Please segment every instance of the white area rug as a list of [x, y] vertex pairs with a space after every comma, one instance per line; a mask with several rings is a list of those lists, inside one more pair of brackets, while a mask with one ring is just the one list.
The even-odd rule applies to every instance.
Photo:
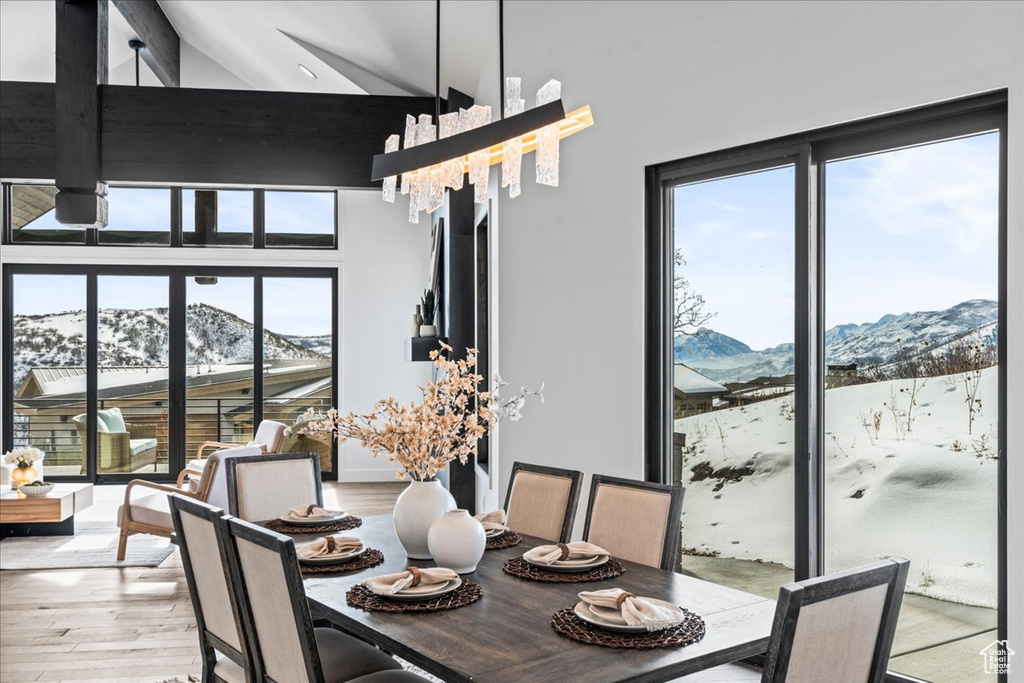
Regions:
[[75, 536], [10, 537], [0, 542], [0, 570], [24, 570], [86, 568], [155, 567], [162, 563], [174, 550], [167, 538], [138, 534], [132, 536], [128, 541], [126, 559], [122, 562], [117, 561], [118, 528], [108, 522], [76, 521]]

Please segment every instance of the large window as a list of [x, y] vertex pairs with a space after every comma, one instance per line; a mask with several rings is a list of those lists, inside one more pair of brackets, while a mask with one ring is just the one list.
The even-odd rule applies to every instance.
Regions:
[[337, 193], [332, 191], [111, 186], [108, 190], [108, 227], [98, 230], [85, 230], [59, 224], [54, 217], [55, 186], [45, 184], [5, 183], [2, 187], [4, 202], [3, 239], [5, 244], [128, 245], [186, 247], [282, 248], [331, 249], [337, 246], [338, 224]]
[[[180, 471], [204, 441], [232, 444], [249, 443], [261, 419], [275, 419], [290, 425], [308, 408], [324, 409], [338, 403], [334, 379], [337, 271], [332, 269], [57, 266], [5, 265], [5, 315], [5, 380], [4, 449], [33, 444], [46, 452], [46, 476], [115, 481], [138, 477], [164, 480]], [[334, 472], [335, 445], [289, 436], [284, 451], [320, 452], [323, 472]]]
[[1005, 428], [1005, 240], [1005, 95], [991, 95], [652, 167], [648, 171], [648, 473], [653, 480], [676, 480], [687, 489], [683, 518], [681, 569], [741, 589], [774, 596], [782, 583], [900, 556], [912, 562], [889, 668], [895, 673], [936, 682], [985, 679], [976, 653], [1005, 633], [1005, 520], [1000, 514]]

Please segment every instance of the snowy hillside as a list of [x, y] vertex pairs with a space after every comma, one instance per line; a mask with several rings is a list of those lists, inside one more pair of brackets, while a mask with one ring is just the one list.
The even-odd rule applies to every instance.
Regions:
[[290, 342], [317, 353], [328, 357], [331, 355], [333, 335], [329, 334], [325, 335], [306, 336], [288, 335], [283, 337]]
[[[935, 351], [960, 339], [992, 345], [996, 343], [997, 302], [988, 300], [969, 300], [945, 310], [885, 315], [874, 323], [838, 325], [825, 332], [826, 362], [839, 364], [856, 362], [863, 367], [888, 364], [904, 349], [911, 354], [923, 352], [925, 348]], [[677, 338], [675, 344], [676, 360], [684, 363], [717, 381], [746, 381], [761, 376], [778, 376], [793, 372], [793, 344], [783, 344], [767, 349], [754, 351], [741, 341], [709, 329], [702, 329], [692, 336]]]
[[[969, 430], [964, 375], [917, 379], [916, 407], [906, 416], [913, 379], [841, 387], [826, 392], [826, 563], [829, 570], [852, 567], [889, 556], [904, 556], [912, 562], [907, 590], [939, 599], [987, 607], [996, 607], [997, 538], [996, 534], [997, 448], [996, 416], [998, 367], [981, 370], [977, 396], [983, 409]], [[688, 552], [793, 566], [793, 480], [794, 426], [791, 396], [676, 420], [676, 431], [686, 434], [682, 483], [686, 489], [682, 543]]]
[[[168, 313], [166, 308], [149, 309], [100, 309], [98, 330], [99, 358], [101, 365], [153, 366], [166, 364], [168, 353]], [[85, 364], [85, 314], [82, 310], [45, 315], [16, 316], [14, 326], [15, 335], [14, 380], [18, 385], [29, 368]], [[187, 334], [188, 364], [218, 364], [251, 361], [253, 354], [253, 325], [230, 313], [209, 305], [197, 304], [187, 307]], [[271, 331], [264, 331], [264, 354], [267, 359], [292, 359], [321, 358], [329, 353], [329, 347], [322, 353], [322, 346], [309, 348]]]

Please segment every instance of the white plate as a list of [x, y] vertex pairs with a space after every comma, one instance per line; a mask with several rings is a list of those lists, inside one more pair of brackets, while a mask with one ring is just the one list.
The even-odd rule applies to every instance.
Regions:
[[358, 549], [344, 553], [338, 553], [310, 558], [303, 558], [300, 554], [299, 559], [300, 564], [319, 565], [326, 565], [343, 563], [354, 559], [365, 553], [367, 549], [363, 544]]
[[[533, 562], [524, 556], [523, 559], [530, 565], [538, 568], [556, 572], [569, 573], [576, 573], [588, 571], [601, 566], [608, 562], [611, 556], [607, 555], [599, 555], [589, 559], [584, 563], [576, 560], [558, 561], [551, 564], [546, 564]], [[567, 562], [572, 564], [563, 564]]]
[[463, 584], [461, 578], [457, 578], [441, 584], [436, 584], [422, 585], [412, 588], [407, 588], [395, 594], [389, 594], [381, 597], [402, 601], [419, 601], [432, 599], [451, 592], [455, 590]]
[[[647, 632], [646, 626], [626, 626], [625, 620], [621, 617], [621, 613], [616, 613], [614, 617], [608, 614], [615, 611], [608, 608], [594, 607], [583, 601], [579, 601], [574, 609], [575, 613], [584, 621], [600, 628], [611, 631], [634, 633]], [[676, 604], [652, 598], [641, 598], [652, 603], [675, 611], [682, 615], [682, 611]]]
[[500, 529], [493, 529], [485, 531], [485, 535], [487, 539], [493, 539], [501, 536], [506, 533], [506, 530]]
[[279, 520], [290, 524], [301, 526], [315, 526], [323, 524], [329, 524], [335, 522], [348, 516], [348, 512], [340, 511], [335, 516], [329, 517], [323, 517], [313, 520], [302, 518], [293, 517], [289, 512], [279, 518]]

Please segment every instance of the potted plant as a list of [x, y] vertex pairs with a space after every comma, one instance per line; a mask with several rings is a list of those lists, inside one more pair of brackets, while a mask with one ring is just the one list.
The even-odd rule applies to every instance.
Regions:
[[[477, 453], [478, 440], [495, 429], [503, 417], [517, 421], [529, 395], [538, 396], [543, 402], [543, 386], [537, 392], [524, 388], [510, 397], [501, 397], [500, 390], [508, 384], [496, 376], [494, 392], [478, 391], [484, 378], [475, 372], [478, 352], [468, 348], [466, 360], [451, 360], [436, 349], [430, 353], [439, 379], [420, 388], [422, 399], [403, 406], [393, 397], [378, 401], [369, 413], [341, 415], [334, 407], [322, 415], [311, 409], [301, 416], [293, 429], [300, 434], [330, 436], [342, 443], [349, 439], [359, 440], [376, 457], [383, 454], [388, 462], [400, 465], [397, 478], [413, 480], [396, 501], [394, 515], [396, 533], [410, 558], [431, 559], [427, 538], [431, 525], [455, 507], [455, 501], [436, 477], [455, 459], [464, 464]], [[440, 341], [441, 349], [450, 354], [453, 348]]]
[[12, 487], [16, 488], [19, 484], [32, 482], [40, 477], [40, 472], [36, 469], [36, 465], [40, 465], [43, 461], [45, 456], [44, 452], [37, 448], [31, 447], [13, 449], [4, 456], [4, 462], [14, 468], [11, 474]]
[[419, 329], [419, 337], [429, 338], [437, 335], [437, 329], [434, 324], [435, 312], [435, 297], [433, 289], [426, 289], [421, 299], [422, 315], [422, 323]]

